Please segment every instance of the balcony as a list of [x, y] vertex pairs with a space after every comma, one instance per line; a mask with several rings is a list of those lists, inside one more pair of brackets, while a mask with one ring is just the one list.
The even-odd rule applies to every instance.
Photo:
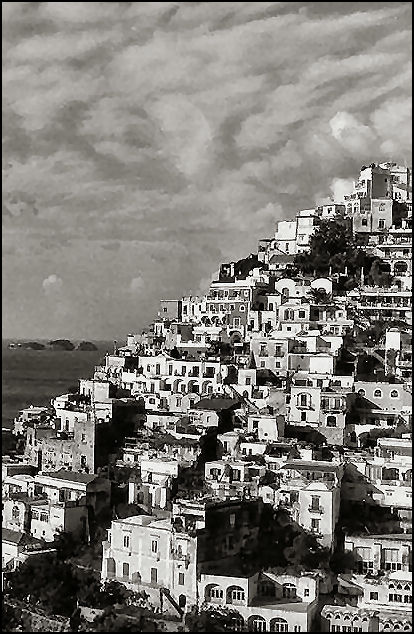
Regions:
[[319, 506], [317, 506], [309, 505], [308, 510], [313, 513], [323, 514], [324, 512], [324, 511], [323, 507]]

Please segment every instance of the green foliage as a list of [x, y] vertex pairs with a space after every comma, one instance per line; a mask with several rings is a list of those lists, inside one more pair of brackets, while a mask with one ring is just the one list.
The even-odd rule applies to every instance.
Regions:
[[149, 617], [141, 614], [132, 619], [122, 613], [118, 613], [114, 608], [107, 608], [103, 613], [95, 618], [92, 624], [84, 626], [80, 631], [103, 632], [155, 632], [159, 631], [156, 622]]
[[364, 535], [369, 534], [375, 535], [376, 534], [401, 533], [400, 521], [397, 513], [387, 508], [374, 503], [369, 503], [368, 500], [358, 501], [342, 500], [341, 502], [338, 526], [348, 534]]
[[332, 295], [326, 292], [325, 289], [312, 288], [310, 291], [310, 300], [317, 304], [323, 304], [328, 305], [332, 304]]
[[56, 557], [37, 556], [29, 559], [22, 563], [17, 570], [8, 575], [6, 593], [9, 597], [21, 600], [28, 600], [33, 605], [39, 605], [46, 613], [51, 615], [58, 614], [64, 616], [70, 616], [76, 607], [76, 594], [79, 587], [71, 566], [61, 561]]
[[200, 610], [194, 607], [186, 614], [185, 623], [187, 630], [191, 632], [218, 632], [235, 631], [233, 623], [242, 617], [240, 613], [233, 609], [225, 608], [214, 608], [202, 609]]
[[262, 514], [257, 546], [252, 555], [245, 556], [245, 568], [254, 567], [258, 569], [264, 569], [275, 568], [279, 570], [290, 568], [301, 570], [311, 570], [327, 566], [329, 555], [328, 550], [322, 547], [314, 536], [292, 521], [289, 514], [283, 510], [275, 511], [266, 505]]
[[346, 290], [352, 289], [359, 284], [362, 267], [370, 283], [375, 283], [381, 285], [388, 285], [390, 279], [387, 273], [383, 272], [384, 263], [379, 258], [368, 253], [358, 243], [352, 233], [352, 226], [350, 220], [339, 213], [334, 219], [320, 219], [318, 226], [310, 239], [310, 253], [296, 254], [294, 264], [297, 269], [304, 274], [316, 274], [322, 276], [328, 275], [330, 270], [332, 274], [339, 273], [343, 274], [346, 265], [348, 275], [338, 282], [339, 286]]
[[334, 552], [330, 559], [329, 563], [329, 567], [335, 574], [346, 573], [351, 573], [356, 567], [357, 562], [356, 557], [354, 553], [350, 551], [340, 552], [342, 551]]

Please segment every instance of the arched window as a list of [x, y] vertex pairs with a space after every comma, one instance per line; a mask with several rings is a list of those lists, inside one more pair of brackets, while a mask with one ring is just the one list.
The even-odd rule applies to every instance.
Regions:
[[123, 563], [123, 569], [122, 567], [123, 573], [123, 577], [125, 577], [129, 579], [129, 574], [130, 570], [129, 567], [129, 563]]
[[311, 405], [311, 398], [310, 394], [306, 393], [302, 393], [298, 395], [297, 399], [297, 403], [298, 407], [310, 407]]
[[374, 397], [377, 398], [381, 398], [382, 396], [382, 391], [380, 389], [376, 389], [374, 392]]
[[20, 520], [20, 510], [18, 506], [14, 506], [12, 509], [12, 519], [18, 521]]
[[365, 397], [366, 391], [364, 389], [360, 389], [359, 391], [358, 389], [358, 395], [363, 397], [364, 395]]
[[270, 631], [273, 632], [287, 632], [288, 630], [288, 623], [285, 619], [281, 618], [276, 618], [271, 620], [270, 625]]
[[399, 398], [399, 392], [396, 390], [392, 390], [390, 394], [390, 397], [393, 398]]
[[210, 589], [209, 594], [210, 599], [214, 600], [215, 599], [223, 599], [224, 593], [223, 595], [223, 591], [219, 586], [215, 586]]
[[264, 618], [260, 616], [253, 615], [253, 616], [249, 618], [249, 622], [248, 623], [249, 627], [249, 631], [256, 632], [265, 632], [267, 628], [266, 627], [266, 622]]
[[245, 593], [244, 589], [238, 586], [231, 586], [227, 591], [227, 603], [230, 603], [239, 604], [245, 600]]

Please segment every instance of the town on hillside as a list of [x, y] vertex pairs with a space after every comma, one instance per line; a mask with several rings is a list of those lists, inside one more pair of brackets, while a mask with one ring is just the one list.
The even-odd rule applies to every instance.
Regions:
[[205, 295], [162, 299], [157, 317], [146, 332], [128, 335], [124, 344], [107, 354], [90, 378], [80, 378], [77, 389], [52, 399], [50, 406], [23, 409], [13, 422], [18, 451], [2, 460], [2, 578], [4, 631], [87, 631], [412, 632], [412, 403], [412, 257], [412, 169], [389, 162], [362, 166], [357, 180], [344, 199], [297, 212], [294, 219], [277, 222], [274, 235], [259, 241], [257, 251], [235, 262], [224, 262]]

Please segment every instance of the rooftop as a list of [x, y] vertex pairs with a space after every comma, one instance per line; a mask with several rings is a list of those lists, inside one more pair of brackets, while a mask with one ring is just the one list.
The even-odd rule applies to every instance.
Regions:
[[66, 471], [62, 469], [56, 472], [44, 472], [39, 473], [39, 476], [48, 477], [54, 479], [58, 479], [70, 482], [82, 483], [83, 484], [89, 484], [100, 477], [95, 474], [78, 473]]
[[226, 398], [220, 397], [215, 397], [211, 398], [206, 398], [202, 399], [197, 403], [194, 406], [195, 409], [200, 409], [218, 411], [231, 409], [241, 405], [241, 401], [237, 399]]

